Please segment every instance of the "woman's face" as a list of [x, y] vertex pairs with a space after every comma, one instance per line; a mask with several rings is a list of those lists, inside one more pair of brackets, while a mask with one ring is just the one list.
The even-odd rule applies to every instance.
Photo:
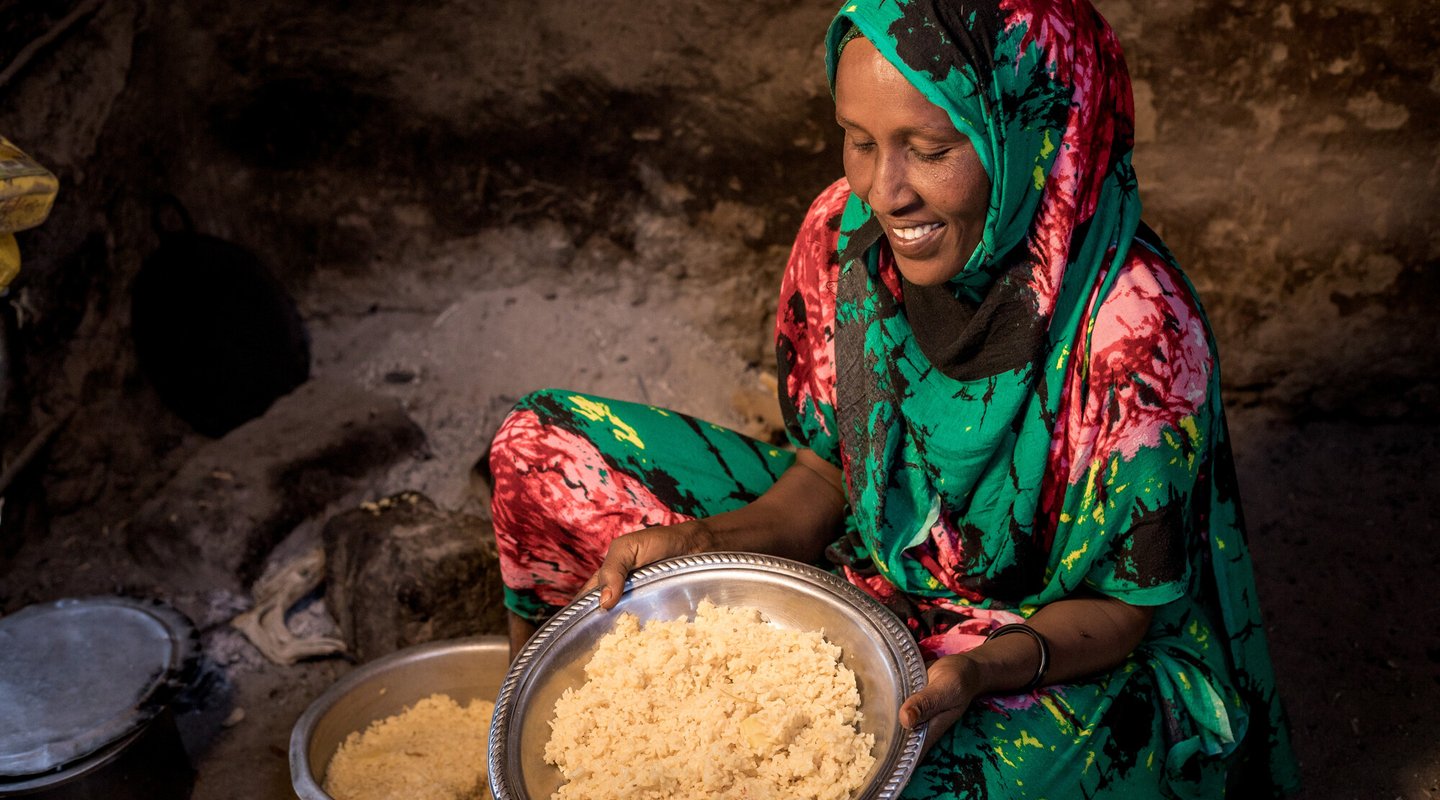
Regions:
[[928, 101], [862, 36], [849, 41], [842, 53], [836, 72], [836, 120], [844, 130], [844, 171], [853, 191], [873, 208], [894, 253], [899, 270], [913, 285], [936, 286], [956, 276], [966, 265], [983, 235], [991, 186], [990, 181], [968, 138], [954, 127], [945, 111]]

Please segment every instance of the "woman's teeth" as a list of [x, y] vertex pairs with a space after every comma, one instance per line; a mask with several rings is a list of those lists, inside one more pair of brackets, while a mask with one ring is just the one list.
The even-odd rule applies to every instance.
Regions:
[[894, 228], [893, 231], [897, 238], [903, 241], [912, 241], [923, 237], [942, 226], [939, 222], [914, 227], [900, 228]]

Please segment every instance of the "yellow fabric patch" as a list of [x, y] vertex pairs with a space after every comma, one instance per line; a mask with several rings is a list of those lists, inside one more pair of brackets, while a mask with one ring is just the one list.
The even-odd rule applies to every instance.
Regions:
[[628, 442], [643, 450], [645, 446], [633, 427], [618, 418], [613, 413], [607, 404], [577, 395], [573, 395], [568, 398], [579, 414], [595, 422], [609, 422], [612, 426], [615, 438], [619, 441]]
[[1186, 432], [1194, 446], [1198, 449], [1202, 442], [1202, 436], [1193, 415], [1182, 418], [1179, 423], [1181, 428]]
[[1085, 489], [1082, 498], [1081, 510], [1087, 508], [1096, 503], [1095, 488], [1097, 474], [1101, 464], [1097, 461], [1092, 463], [1085, 479]]
[[1073, 727], [1070, 721], [1061, 711], [1056, 705], [1053, 699], [1048, 695], [1041, 696], [1041, 703], [1055, 718], [1059, 724], [1059, 728], [1062, 732], [1069, 733], [1073, 732]]
[[58, 188], [58, 180], [54, 175], [34, 161], [11, 142], [0, 135], [0, 290], [9, 284], [18, 274], [20, 267], [19, 247], [12, 233], [40, 225], [48, 217]]
[[1047, 157], [1055, 151], [1055, 146], [1051, 139], [1052, 130], [1046, 129], [1044, 139], [1040, 152], [1040, 156], [1043, 158]]

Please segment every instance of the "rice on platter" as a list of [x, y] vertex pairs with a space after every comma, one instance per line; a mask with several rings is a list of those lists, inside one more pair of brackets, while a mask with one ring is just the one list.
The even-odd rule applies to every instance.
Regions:
[[617, 619], [614, 630], [602, 638], [585, 669], [586, 683], [567, 690], [557, 702], [545, 758], [568, 780], [554, 796], [555, 800], [588, 800], [710, 798], [846, 800], [861, 788], [873, 764], [873, 735], [859, 733], [859, 695], [854, 673], [840, 663], [841, 648], [825, 640], [822, 633], [783, 629], [767, 623], [757, 609], [720, 607], [705, 599], [699, 604], [694, 622], [654, 620], [642, 626], [628, 612]]
[[487, 784], [487, 736], [495, 703], [476, 699], [463, 708], [446, 694], [433, 694], [394, 716], [372, 723], [364, 732], [352, 732], [337, 750], [326, 771], [324, 791], [337, 800], [487, 800], [492, 797]]

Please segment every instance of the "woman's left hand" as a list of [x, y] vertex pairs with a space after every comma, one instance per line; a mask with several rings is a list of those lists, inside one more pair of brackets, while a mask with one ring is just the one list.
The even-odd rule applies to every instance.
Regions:
[[930, 663], [927, 673], [927, 685], [904, 701], [899, 710], [899, 720], [904, 727], [911, 729], [927, 721], [931, 723], [926, 737], [925, 752], [929, 750], [964, 713], [980, 690], [979, 668], [970, 658], [960, 654], [941, 657]]
[[999, 636], [960, 654], [943, 656], [929, 664], [927, 685], [901, 703], [898, 720], [908, 729], [930, 720], [926, 753], [961, 716], [977, 696], [988, 693], [1011, 694], [1021, 691], [1037, 677], [1043, 678], [1042, 685], [1061, 684], [1114, 669], [1140, 644], [1156, 612], [1153, 607], [1133, 606], [1114, 598], [1099, 596], [1074, 596], [1046, 604], [1025, 622], [1048, 642], [1048, 670], [1040, 675], [1042, 656], [1035, 640], [1027, 636]]

